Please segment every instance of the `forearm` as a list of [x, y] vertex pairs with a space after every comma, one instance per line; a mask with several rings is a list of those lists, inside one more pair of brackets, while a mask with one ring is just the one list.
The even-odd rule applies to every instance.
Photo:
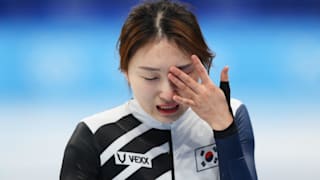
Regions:
[[222, 131], [214, 131], [215, 135], [215, 138], [217, 146], [219, 162], [220, 174], [221, 180], [255, 180], [257, 179], [255, 170], [255, 166], [253, 160], [254, 159], [253, 148], [254, 148], [252, 142], [249, 140], [245, 141], [241, 141], [240, 138], [241, 133], [239, 133], [237, 126], [234, 121], [226, 130]]

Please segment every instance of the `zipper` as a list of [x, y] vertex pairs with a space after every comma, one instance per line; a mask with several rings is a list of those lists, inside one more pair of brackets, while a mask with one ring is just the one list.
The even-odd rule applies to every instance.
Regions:
[[171, 172], [172, 180], [175, 180], [174, 165], [174, 160], [173, 147], [172, 136], [172, 132], [170, 131], [169, 146], [170, 151], [169, 151], [171, 167]]

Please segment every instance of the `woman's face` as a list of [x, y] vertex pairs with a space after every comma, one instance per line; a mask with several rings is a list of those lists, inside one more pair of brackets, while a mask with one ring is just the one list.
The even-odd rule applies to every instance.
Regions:
[[173, 96], [177, 93], [175, 88], [168, 78], [169, 68], [175, 66], [179, 68], [196, 80], [197, 76], [192, 63], [191, 55], [187, 54], [182, 51], [173, 43], [165, 39], [160, 39], [162, 40], [149, 43], [138, 50], [131, 59], [126, 74], [127, 79], [132, 89], [134, 97], [146, 112], [156, 119], [162, 122], [171, 122], [177, 119], [187, 108], [185, 105], [178, 104], [173, 100]]

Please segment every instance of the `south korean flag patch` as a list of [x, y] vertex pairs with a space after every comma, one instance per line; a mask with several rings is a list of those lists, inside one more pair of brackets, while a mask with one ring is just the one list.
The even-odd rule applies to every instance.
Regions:
[[217, 151], [216, 144], [210, 144], [212, 145], [205, 146], [195, 149], [195, 156], [197, 172], [198, 172], [211, 168], [217, 167], [218, 165], [218, 156]]

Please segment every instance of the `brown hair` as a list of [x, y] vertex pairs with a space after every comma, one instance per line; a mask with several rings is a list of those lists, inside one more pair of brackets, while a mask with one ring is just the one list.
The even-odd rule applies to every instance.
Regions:
[[200, 28], [196, 18], [192, 12], [188, 10], [187, 6], [180, 3], [167, 0], [159, 0], [155, 1], [146, 1], [143, 3], [132, 9], [125, 22], [122, 28], [121, 34], [118, 41], [118, 45], [120, 57], [120, 70], [127, 73], [128, 69], [129, 61], [137, 50], [148, 43], [159, 38], [166, 38], [170, 41], [173, 41], [182, 50], [191, 54], [195, 54], [200, 58], [202, 63], [206, 68], [209, 71], [214, 55], [208, 47], [204, 39]]

